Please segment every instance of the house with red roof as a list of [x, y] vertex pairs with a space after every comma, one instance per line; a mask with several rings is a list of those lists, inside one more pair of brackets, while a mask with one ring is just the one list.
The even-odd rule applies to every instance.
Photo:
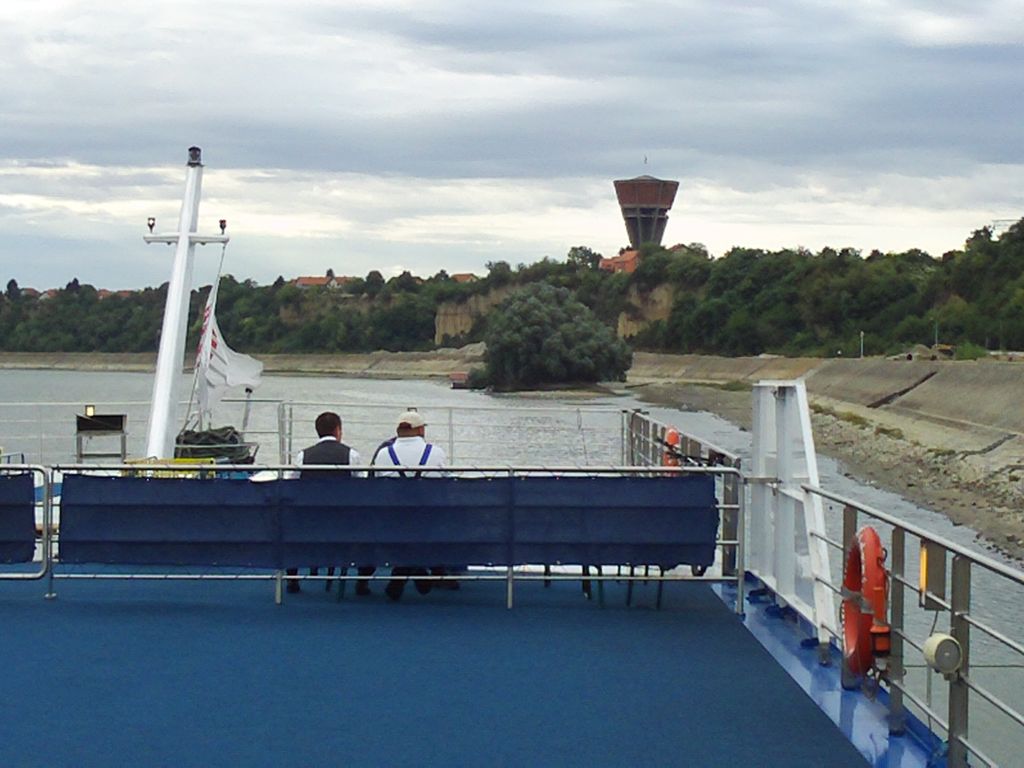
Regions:
[[612, 272], [625, 272], [630, 274], [634, 272], [639, 264], [640, 251], [633, 249], [622, 249], [618, 256], [607, 258], [602, 258], [598, 265], [601, 270]]

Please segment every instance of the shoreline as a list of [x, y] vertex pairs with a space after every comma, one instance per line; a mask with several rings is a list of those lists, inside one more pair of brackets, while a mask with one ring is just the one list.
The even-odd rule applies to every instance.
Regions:
[[[980, 473], [947, 438], [931, 439], [927, 445], [878, 419], [841, 409], [855, 407], [811, 396], [811, 418], [816, 450], [838, 462], [846, 475], [899, 495], [916, 504], [945, 515], [956, 525], [972, 528], [983, 546], [1019, 561], [1024, 559], [1024, 496], [1014, 473]], [[751, 395], [749, 391], [730, 391], [702, 383], [666, 383], [632, 385], [629, 390], [636, 398], [657, 405], [711, 412], [747, 431], [751, 428]], [[932, 430], [928, 435], [946, 434]]]

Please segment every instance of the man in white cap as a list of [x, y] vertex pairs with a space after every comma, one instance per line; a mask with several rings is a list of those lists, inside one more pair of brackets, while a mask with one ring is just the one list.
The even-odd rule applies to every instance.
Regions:
[[[416, 410], [410, 409], [399, 415], [395, 438], [380, 445], [374, 454], [371, 464], [377, 466], [400, 468], [389, 471], [376, 470], [371, 473], [376, 476], [391, 477], [436, 477], [443, 473], [433, 472], [422, 473], [414, 467], [445, 467], [446, 455], [442, 447], [425, 441], [426, 422]], [[400, 599], [408, 577], [427, 575], [427, 569], [422, 567], [399, 567], [392, 568], [392, 578], [384, 591], [393, 602]], [[431, 581], [423, 579], [413, 579], [418, 593], [425, 594], [431, 590]], [[459, 582], [452, 580], [439, 582], [444, 588], [457, 589]], [[430, 570], [435, 575], [446, 575], [446, 570], [441, 567], [435, 567]]]
[[[371, 464], [375, 466], [396, 467], [443, 467], [446, 463], [446, 455], [444, 449], [436, 444], [428, 443], [425, 439], [426, 422], [416, 410], [408, 410], [399, 415], [396, 433], [396, 438], [381, 445], [374, 454]], [[435, 476], [440, 473], [422, 473], [405, 469], [395, 471], [375, 471], [374, 475], [387, 476]]]

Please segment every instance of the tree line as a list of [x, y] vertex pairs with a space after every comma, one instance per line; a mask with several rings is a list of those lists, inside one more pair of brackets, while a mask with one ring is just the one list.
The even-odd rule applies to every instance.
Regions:
[[[629, 341], [634, 349], [729, 355], [853, 355], [859, 352], [862, 332], [866, 354], [892, 354], [915, 344], [946, 343], [968, 350], [1024, 349], [1024, 218], [997, 236], [987, 226], [972, 233], [962, 248], [936, 257], [917, 249], [896, 253], [862, 253], [852, 248], [811, 250], [734, 248], [714, 260], [701, 244], [643, 248], [635, 273], [608, 273], [598, 267], [602, 255], [584, 246], [571, 248], [564, 260], [546, 258], [531, 264], [488, 263], [486, 276], [473, 283], [456, 282], [444, 270], [425, 280], [406, 272], [386, 280], [378, 270], [334, 288], [301, 288], [280, 277], [268, 286], [226, 275], [219, 289], [217, 317], [226, 340], [239, 351], [303, 353], [386, 350], [426, 350], [434, 347], [434, 317], [441, 302], [458, 302], [496, 290], [546, 284], [565, 291], [606, 326], [614, 328], [621, 313], [637, 314], [646, 294], [658, 286], [670, 286], [673, 299], [668, 318], [652, 323]], [[12, 277], [0, 297], [0, 349], [11, 351], [149, 352], [157, 349], [167, 285], [102, 298], [96, 288], [74, 279], [51, 296], [28, 295]], [[190, 344], [198, 337], [200, 315], [209, 286], [192, 292]], [[486, 318], [462, 337], [443, 340], [446, 345], [482, 340], [487, 332]]]

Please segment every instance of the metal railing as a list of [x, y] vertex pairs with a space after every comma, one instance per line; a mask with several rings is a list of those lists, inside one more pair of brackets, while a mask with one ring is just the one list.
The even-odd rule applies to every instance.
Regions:
[[[530, 462], [580, 466], [614, 463], [624, 453], [621, 430], [617, 429], [620, 409], [608, 406], [547, 407], [543, 406], [442, 406], [420, 407], [427, 422], [427, 439], [445, 448], [450, 464], [502, 464], [509, 455], [520, 456], [524, 447], [511, 445], [528, 432], [530, 439], [529, 452], [543, 452], [541, 459]], [[368, 460], [379, 443], [395, 434], [394, 418], [398, 415], [395, 406], [360, 403], [330, 403], [288, 400], [278, 402], [276, 423], [278, 461], [288, 464], [299, 451], [315, 438], [314, 423], [316, 416], [327, 407], [341, 414], [345, 442], [364, 448], [364, 458]]]
[[[880, 682], [888, 686], [892, 732], [902, 732], [908, 705], [921, 719], [936, 725], [947, 734], [948, 764], [957, 768], [968, 765], [969, 755], [989, 766], [999, 765], [998, 758], [991, 756], [993, 749], [969, 739], [971, 716], [979, 698], [1017, 728], [1016, 757], [1024, 740], [1024, 714], [972, 675], [972, 670], [988, 668], [1015, 669], [1023, 666], [1019, 663], [985, 664], [976, 658], [979, 641], [972, 642], [972, 629], [984, 634], [986, 649], [997, 648], [1024, 659], [1024, 645], [979, 615], [972, 606], [972, 588], [984, 579], [985, 591], [1006, 598], [1008, 589], [1019, 589], [1024, 597], [1024, 573], [1000, 562], [877, 509], [815, 486], [803, 485], [803, 490], [842, 507], [843, 542], [820, 536], [825, 544], [846, 553], [855, 537], [861, 516], [876, 527], [891, 558], [890, 617], [892, 633], [891, 652]], [[945, 675], [946, 712], [939, 712], [934, 701], [931, 670], [926, 671], [927, 692], [916, 691], [908, 682], [907, 646], [923, 652], [925, 640], [914, 636], [926, 623], [927, 613], [933, 613], [931, 635], [941, 614], [948, 617], [948, 631], [963, 651], [959, 669]], [[917, 594], [917, 616], [908, 615], [907, 593]], [[917, 551], [908, 546], [908, 536], [919, 542]], [[917, 567], [918, 579], [907, 577]], [[839, 586], [833, 583], [829, 585], [838, 593]]]
[[[502, 463], [507, 460], [566, 465], [615, 464], [623, 454], [618, 407], [595, 405], [563, 406], [540, 406], [512, 401], [502, 406], [425, 406], [420, 409], [428, 418], [427, 438], [445, 448], [450, 464]], [[394, 419], [403, 408], [399, 406], [344, 401], [330, 402], [252, 398], [249, 421], [244, 432], [245, 441], [260, 445], [258, 457], [267, 463], [288, 464], [298, 451], [315, 441], [314, 419], [323, 410], [336, 410], [343, 418], [345, 441], [359, 449], [368, 462], [380, 442], [395, 435]], [[75, 455], [75, 419], [84, 407], [81, 402], [30, 403], [0, 403], [0, 420], [4, 425], [5, 448], [37, 464], [48, 465], [70, 461]], [[97, 412], [126, 413], [127, 455], [144, 456], [144, 439], [150, 404], [136, 401], [95, 402]], [[247, 400], [227, 398], [223, 402], [234, 409], [247, 405]], [[544, 437], [526, 447], [525, 435]], [[177, 412], [184, 418], [187, 403], [178, 404]], [[544, 453], [535, 459], [531, 455], [538, 450]]]
[[650, 417], [646, 410], [622, 410], [621, 415], [621, 429], [622, 461], [624, 465], [656, 467], [664, 465], [666, 450], [678, 454], [683, 466], [723, 467], [733, 470], [716, 475], [716, 496], [720, 501], [722, 516], [721, 541], [738, 542], [723, 551], [721, 567], [723, 575], [735, 577], [743, 573], [743, 520], [739, 513], [745, 500], [741, 457], [678, 429], [680, 439], [678, 446], [669, 446], [666, 439], [667, 432], [676, 428]]
[[[58, 464], [44, 471], [48, 511], [50, 507], [50, 486], [54, 477], [77, 473], [140, 477], [187, 477], [199, 480], [221, 476], [249, 477], [253, 481], [294, 478], [299, 472], [337, 472], [337, 466], [189, 464], [166, 462], [91, 465]], [[631, 564], [645, 569], [642, 574], [603, 571], [604, 566], [631, 565], [611, 563], [577, 566], [579, 572], [553, 571], [540, 563], [502, 567], [500, 573], [488, 568], [477, 568], [458, 579], [477, 580], [504, 580], [507, 584], [508, 603], [511, 608], [515, 581], [549, 581], [572, 580], [599, 583], [608, 581], [641, 582], [702, 581], [711, 582], [728, 581], [737, 583], [736, 613], [742, 613], [745, 593], [742, 578], [735, 574], [673, 571], [650, 573], [643, 563]], [[79, 570], [64, 572], [59, 569], [60, 526], [52, 523], [52, 512], [47, 511], [42, 538], [42, 571], [33, 575], [21, 574], [18, 578], [49, 578], [48, 598], [56, 596], [55, 581], [65, 579], [117, 580], [262, 580], [275, 582], [275, 599], [280, 602], [284, 574], [280, 570], [255, 573], [228, 569], [187, 572], [153, 569], [120, 572]], [[416, 472], [471, 478], [577, 476], [652, 476], [711, 475], [721, 482], [740, 482], [738, 468], [722, 466], [658, 467], [616, 466], [492, 466], [418, 467]], [[735, 538], [719, 537], [715, 545], [721, 552], [734, 551], [740, 565], [743, 557], [742, 498], [735, 504], [717, 503], [719, 515], [729, 512], [741, 523]], [[352, 465], [345, 469], [357, 474], [388, 471], [380, 466]], [[323, 581], [337, 577], [300, 575], [295, 578]], [[338, 578], [353, 580], [389, 578], [385, 576], [362, 577], [346, 575]], [[443, 580], [453, 577], [430, 575], [416, 578]], [[355, 563], [338, 565], [354, 567]]]
[[40, 465], [3, 463], [0, 467], [0, 475], [33, 474], [37, 479], [33, 486], [42, 491], [41, 499], [33, 501], [33, 508], [37, 519], [36, 530], [39, 542], [37, 546], [39, 567], [34, 571], [23, 571], [0, 568], [0, 580], [37, 580], [46, 576], [51, 566], [53, 523], [52, 490], [53, 486], [49, 469]]

